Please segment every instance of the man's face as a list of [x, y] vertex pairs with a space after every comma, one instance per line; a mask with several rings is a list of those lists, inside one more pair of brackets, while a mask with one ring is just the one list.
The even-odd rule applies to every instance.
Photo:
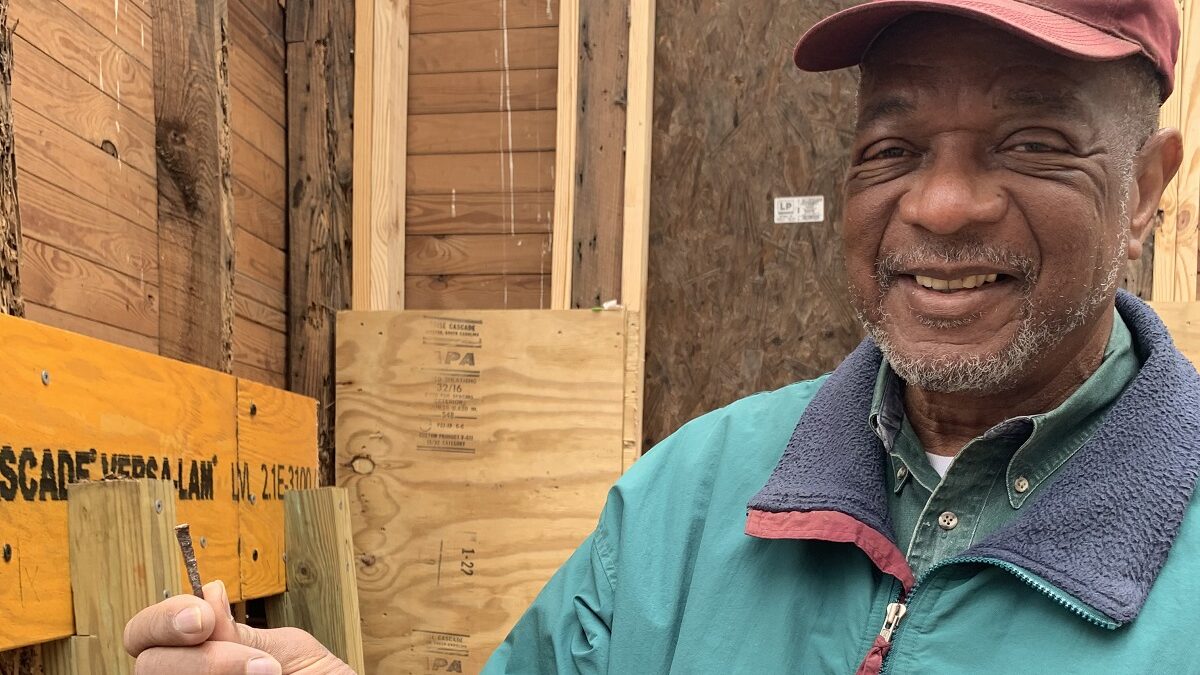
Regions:
[[1085, 63], [1054, 54], [1007, 33], [957, 17], [924, 15], [906, 20], [883, 36], [867, 57], [859, 103], [860, 119], [846, 183], [845, 250], [855, 307], [901, 377], [926, 390], [990, 393], [1013, 388], [1027, 378], [1033, 365], [1102, 321], [1127, 257], [1127, 216], [1133, 139], [1122, 139], [1112, 110], [1122, 98], [1108, 64]]

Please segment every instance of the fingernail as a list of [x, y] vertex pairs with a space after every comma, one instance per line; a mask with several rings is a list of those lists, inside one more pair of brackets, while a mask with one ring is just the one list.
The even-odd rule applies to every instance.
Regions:
[[202, 615], [200, 609], [196, 607], [190, 607], [182, 610], [175, 615], [173, 619], [173, 625], [179, 631], [186, 634], [194, 634], [200, 632], [202, 628]]
[[268, 657], [258, 657], [250, 660], [247, 664], [245, 671], [246, 675], [281, 675], [281, 666], [276, 660]]

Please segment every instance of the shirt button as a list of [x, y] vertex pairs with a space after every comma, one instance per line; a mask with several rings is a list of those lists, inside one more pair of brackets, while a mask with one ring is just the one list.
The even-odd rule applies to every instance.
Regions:
[[895, 472], [896, 482], [902, 482], [908, 475], [908, 469], [904, 466], [900, 466]]
[[950, 511], [945, 511], [939, 517], [938, 522], [941, 528], [947, 531], [952, 530], [958, 525], [958, 518], [956, 514]]
[[1019, 476], [1021, 477], [1016, 478], [1013, 485], [1014, 489], [1017, 493], [1024, 493], [1030, 488], [1030, 484], [1027, 478], [1023, 476]]

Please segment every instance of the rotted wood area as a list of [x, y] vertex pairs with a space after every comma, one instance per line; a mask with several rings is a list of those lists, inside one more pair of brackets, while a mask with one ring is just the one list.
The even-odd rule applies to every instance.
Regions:
[[19, 265], [21, 246], [21, 230], [17, 191], [11, 92], [13, 57], [12, 44], [13, 32], [7, 24], [8, 0], [0, 0], [0, 313], [24, 317], [24, 305], [21, 292]]
[[[790, 60], [790, 47], [801, 31], [823, 17], [854, 2], [826, 0], [801, 3], [736, 3], [659, 0], [657, 7], [653, 164], [651, 197], [645, 433], [647, 449], [689, 419], [749, 394], [816, 376], [836, 366], [861, 338], [860, 328], [848, 304], [840, 241], [841, 218], [840, 183], [848, 159], [854, 113], [856, 77], [850, 70], [817, 75], [797, 73]], [[802, 224], [774, 224], [774, 197], [819, 195], [825, 198], [825, 222]]]
[[352, 215], [354, 66], [353, 55], [355, 19], [353, 4], [336, 0], [291, 0], [286, 7], [288, 82], [289, 286], [289, 331], [288, 388], [318, 399], [319, 447], [323, 484], [332, 484], [334, 468], [334, 331], [337, 311], [351, 306], [351, 221]]

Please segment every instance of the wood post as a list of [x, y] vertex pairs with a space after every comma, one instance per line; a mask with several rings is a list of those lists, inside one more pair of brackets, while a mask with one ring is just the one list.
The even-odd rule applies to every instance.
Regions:
[[0, 0], [0, 313], [18, 316], [24, 316], [24, 307], [20, 285], [19, 264], [21, 248], [21, 231], [17, 192], [11, 93], [12, 67], [12, 32], [7, 23], [8, 0]]
[[107, 672], [104, 667], [99, 638], [94, 636], [76, 636], [42, 645], [42, 658], [46, 675], [103, 675]]
[[160, 298], [160, 354], [226, 372], [232, 371], [234, 234], [229, 111], [227, 1], [153, 0], [154, 82], [158, 199]]
[[[350, 307], [352, 192], [354, 137], [351, 120], [354, 104], [354, 4], [338, 0], [291, 0], [286, 7], [286, 27], [288, 87], [289, 264], [289, 338], [288, 389], [318, 399], [319, 449], [323, 484], [332, 484], [334, 471], [334, 393], [333, 370], [334, 332], [337, 311]], [[366, 198], [370, 189], [364, 185], [357, 197]]]
[[359, 604], [348, 493], [344, 488], [327, 487], [313, 490], [290, 491], [285, 497], [285, 550], [288, 591], [267, 601], [268, 622], [273, 626], [294, 626], [306, 630], [357, 672], [364, 673]]
[[[173, 532], [176, 521], [174, 485], [167, 481], [141, 479], [104, 481], [72, 484], [68, 490], [68, 507], [71, 581], [77, 635], [97, 638], [104, 674], [132, 674], [134, 660], [124, 652], [123, 629], [128, 620], [143, 608], [182, 591], [181, 562]], [[84, 645], [76, 644], [70, 649], [79, 657], [91, 657]], [[87, 672], [78, 664], [75, 673]]]

